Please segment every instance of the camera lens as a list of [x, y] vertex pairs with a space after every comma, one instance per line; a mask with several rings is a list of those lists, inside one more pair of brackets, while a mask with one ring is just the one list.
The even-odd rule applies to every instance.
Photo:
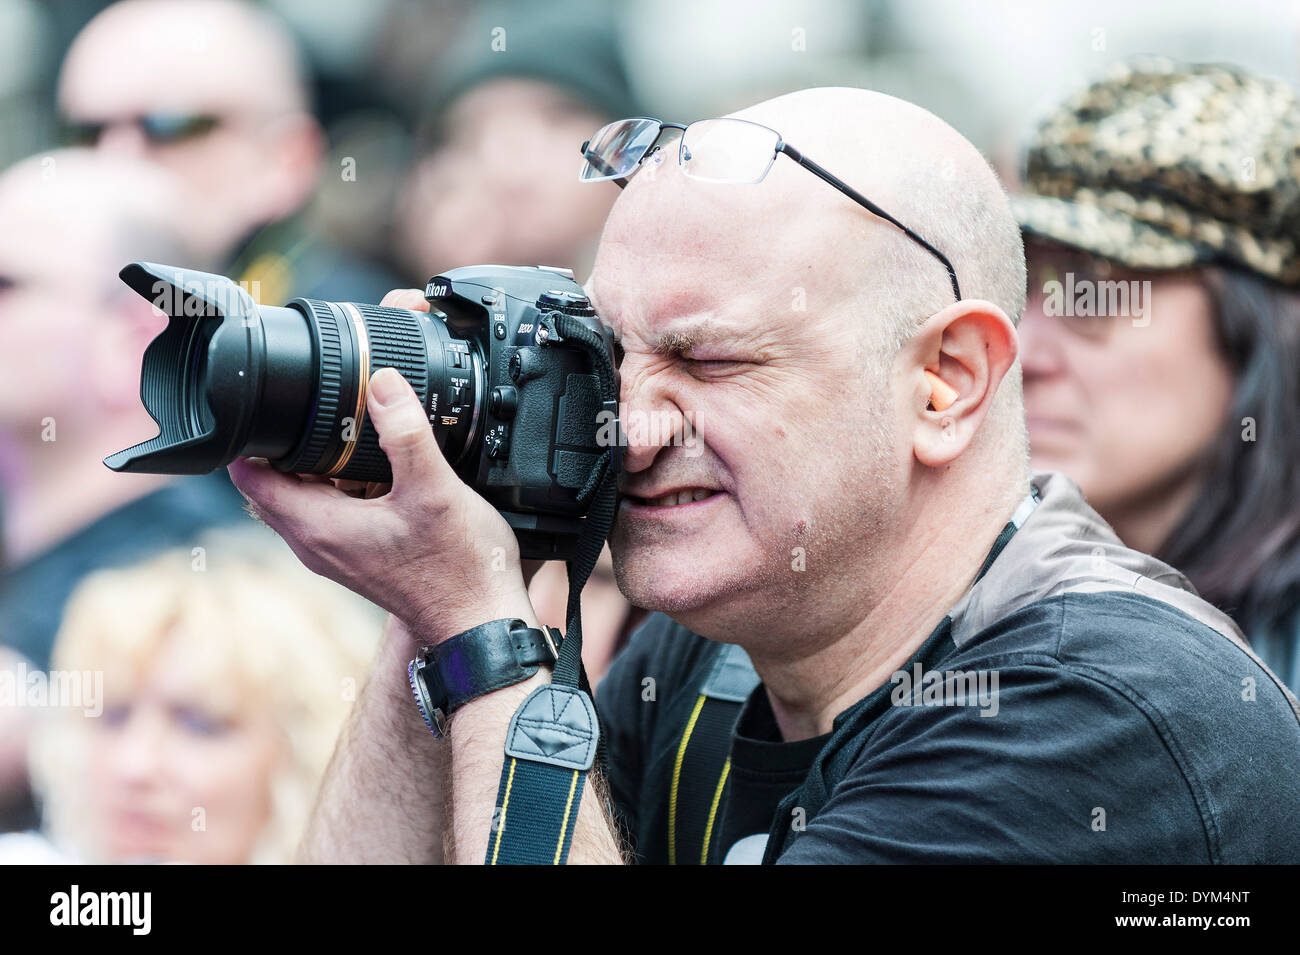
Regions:
[[147, 348], [142, 370], [141, 399], [160, 426], [158, 437], [104, 459], [113, 470], [185, 474], [207, 473], [239, 456], [266, 457], [278, 470], [368, 481], [391, 481], [391, 471], [365, 410], [369, 379], [381, 367], [394, 367], [409, 381], [424, 406], [440, 447], [453, 465], [465, 456], [477, 438], [480, 396], [485, 393], [481, 357], [473, 341], [455, 336], [439, 316], [371, 305], [297, 299], [283, 307], [259, 306], [228, 278], [136, 262], [120, 273], [125, 282], [169, 315], [168, 327]]
[[299, 444], [273, 463], [282, 470], [369, 481], [388, 481], [392, 473], [365, 410], [369, 376], [382, 367], [394, 367], [408, 380], [424, 406], [443, 452], [454, 465], [471, 445], [477, 414], [477, 396], [483, 393], [481, 364], [469, 341], [454, 338], [445, 324], [428, 314], [362, 304], [336, 303], [299, 299], [288, 304], [307, 317], [317, 361], [317, 384], [311, 413]]

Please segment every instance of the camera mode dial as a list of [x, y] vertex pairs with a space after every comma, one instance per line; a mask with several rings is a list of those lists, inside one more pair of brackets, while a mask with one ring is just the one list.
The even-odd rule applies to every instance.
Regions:
[[561, 290], [547, 290], [538, 297], [536, 304], [537, 309], [542, 312], [559, 311], [567, 314], [583, 316], [594, 316], [595, 312], [588, 298], [580, 293]]

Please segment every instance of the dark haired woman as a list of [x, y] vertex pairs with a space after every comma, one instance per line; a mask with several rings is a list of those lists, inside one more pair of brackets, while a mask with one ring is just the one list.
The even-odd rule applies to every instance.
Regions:
[[1179, 67], [1159, 62], [1130, 67], [1088, 88], [1042, 124], [1029, 151], [1028, 194], [1015, 200], [1028, 246], [1029, 303], [1020, 327], [1026, 410], [1034, 468], [1062, 471], [1074, 478], [1124, 542], [1182, 570], [1204, 596], [1234, 617], [1261, 657], [1292, 689], [1300, 689], [1300, 303], [1300, 100], [1289, 86], [1222, 66]]

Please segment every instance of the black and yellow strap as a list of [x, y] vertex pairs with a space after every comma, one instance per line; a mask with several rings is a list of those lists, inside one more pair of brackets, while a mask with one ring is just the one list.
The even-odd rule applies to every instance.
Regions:
[[[577, 496], [579, 503], [589, 506], [574, 556], [567, 563], [569, 590], [566, 617], [568, 627], [558, 652], [551, 683], [534, 691], [515, 712], [508, 729], [497, 803], [485, 863], [560, 865], [567, 861], [588, 771], [597, 760], [601, 744], [598, 720], [582, 664], [581, 592], [597, 562], [611, 526], [617, 504], [616, 476], [621, 463], [621, 450], [616, 443], [600, 459]], [[599, 379], [602, 407], [617, 407], [618, 379], [607, 356], [603, 363], [598, 356], [604, 354], [605, 342], [575, 317], [554, 312], [551, 343], [566, 342], [593, 355], [593, 369]]]
[[668, 852], [670, 864], [707, 864], [715, 827], [730, 771], [730, 748], [735, 725], [745, 701], [760, 681], [745, 651], [737, 645], [720, 644], [703, 682], [677, 748], [669, 794], [668, 821]]
[[485, 864], [560, 865], [566, 863], [587, 775], [596, 759], [600, 737], [598, 718], [586, 682], [581, 660], [580, 592], [598, 557], [612, 517], [614, 497], [613, 474], [605, 470], [575, 558], [569, 564], [569, 629], [560, 646], [551, 684], [536, 689], [515, 712], [508, 729], [497, 803]]
[[598, 736], [597, 717], [589, 694], [577, 688], [554, 684], [536, 689], [514, 714], [507, 734], [506, 753], [486, 862], [491, 865], [504, 864], [558, 865], [566, 861], [587, 773], [594, 760]]

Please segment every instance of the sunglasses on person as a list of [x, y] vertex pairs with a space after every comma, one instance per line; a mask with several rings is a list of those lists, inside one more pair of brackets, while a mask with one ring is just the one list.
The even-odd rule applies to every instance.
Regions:
[[221, 123], [221, 118], [211, 114], [200, 114], [147, 113], [137, 116], [121, 117], [105, 120], [66, 120], [63, 124], [62, 137], [66, 145], [87, 146], [96, 146], [108, 129], [120, 126], [132, 126], [139, 130], [149, 143], [156, 146], [164, 146], [198, 138], [208, 134]]
[[956, 300], [962, 299], [957, 277], [949, 259], [926, 240], [843, 181], [787, 143], [774, 130], [751, 121], [729, 118], [699, 120], [686, 126], [647, 118], [628, 118], [605, 125], [580, 147], [584, 160], [578, 179], [584, 182], [615, 181], [621, 189], [647, 158], [659, 152], [659, 140], [666, 129], [682, 131], [677, 157], [685, 175], [700, 181], [751, 185], [764, 179], [780, 153], [785, 155], [875, 215], [894, 225], [943, 264], [949, 275]]

